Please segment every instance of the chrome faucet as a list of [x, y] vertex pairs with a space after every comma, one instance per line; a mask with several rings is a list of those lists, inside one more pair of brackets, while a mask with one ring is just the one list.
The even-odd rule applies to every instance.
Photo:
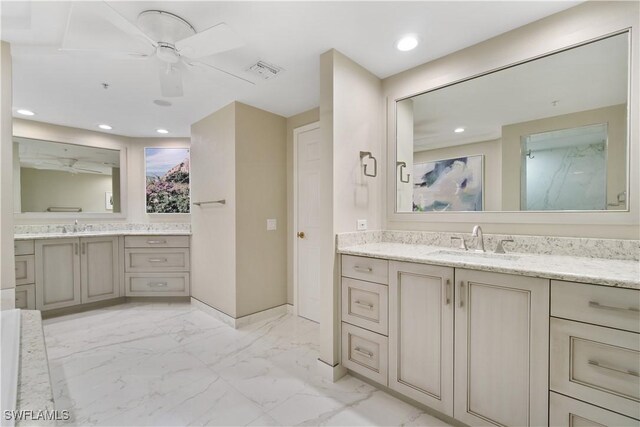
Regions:
[[76, 233], [78, 232], [78, 221], [77, 219], [74, 221], [73, 232]]
[[480, 226], [476, 224], [473, 228], [472, 233], [472, 237], [477, 237], [477, 242], [475, 251], [478, 252], [485, 252], [483, 236], [482, 230]]

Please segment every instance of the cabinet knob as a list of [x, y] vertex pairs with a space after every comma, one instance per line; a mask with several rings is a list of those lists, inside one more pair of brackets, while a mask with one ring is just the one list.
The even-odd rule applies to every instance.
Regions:
[[297, 235], [298, 238], [304, 239], [305, 237], [305, 233], [303, 232], [298, 232]]

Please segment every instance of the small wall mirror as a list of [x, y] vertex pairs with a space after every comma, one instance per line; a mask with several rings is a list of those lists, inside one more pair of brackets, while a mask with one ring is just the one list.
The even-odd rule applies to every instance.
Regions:
[[629, 58], [629, 35], [625, 32], [502, 69], [396, 102], [396, 212], [509, 211], [597, 211], [627, 210]]
[[120, 174], [121, 150], [92, 147], [56, 142], [14, 137], [14, 210], [18, 213], [93, 213], [104, 214], [121, 212], [121, 180]]

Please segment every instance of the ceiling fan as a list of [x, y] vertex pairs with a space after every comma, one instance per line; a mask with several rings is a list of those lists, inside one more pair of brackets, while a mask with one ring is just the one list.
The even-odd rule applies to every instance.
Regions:
[[92, 169], [84, 168], [76, 166], [76, 163], [78, 163], [78, 159], [70, 158], [57, 158], [56, 161], [44, 161], [38, 160], [32, 162], [32, 167], [35, 167], [37, 169], [43, 169], [48, 170], [52, 169], [57, 170], [68, 172], [74, 174], [85, 172], [97, 174], [104, 174], [104, 172], [96, 169]]
[[200, 32], [196, 31], [192, 25], [177, 15], [162, 10], [147, 10], [140, 13], [135, 25], [105, 2], [87, 2], [79, 1], [72, 3], [66, 30], [60, 50], [74, 52], [95, 52], [106, 55], [125, 55], [132, 58], [156, 58], [159, 62], [159, 75], [162, 97], [179, 97], [183, 95], [183, 71], [199, 67], [217, 75], [218, 78], [229, 78], [249, 84], [253, 82], [207, 63], [197, 60], [211, 55], [241, 47], [245, 43], [226, 23], [220, 23]]

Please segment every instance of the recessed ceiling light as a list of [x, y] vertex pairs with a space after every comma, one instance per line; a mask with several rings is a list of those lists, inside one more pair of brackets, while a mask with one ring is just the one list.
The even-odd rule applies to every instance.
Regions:
[[105, 124], [99, 124], [98, 126], [100, 129], [109, 130], [113, 129], [112, 126]]
[[157, 129], [156, 132], [162, 134], [168, 134], [169, 132], [168, 130], [164, 129]]
[[418, 43], [418, 40], [416, 36], [412, 35], [408, 35], [403, 37], [396, 43], [396, 48], [401, 51], [408, 51], [412, 50], [417, 47]]
[[157, 99], [153, 101], [154, 104], [160, 106], [165, 106], [165, 107], [173, 105], [172, 104], [172, 103], [168, 101], [164, 100]]
[[453, 132], [457, 133], [461, 133], [465, 131], [465, 128], [461, 127], [459, 127], [453, 130], [455, 131]]
[[27, 116], [31, 116], [35, 115], [35, 113], [29, 110], [23, 109], [18, 109], [17, 112], [19, 114]]

